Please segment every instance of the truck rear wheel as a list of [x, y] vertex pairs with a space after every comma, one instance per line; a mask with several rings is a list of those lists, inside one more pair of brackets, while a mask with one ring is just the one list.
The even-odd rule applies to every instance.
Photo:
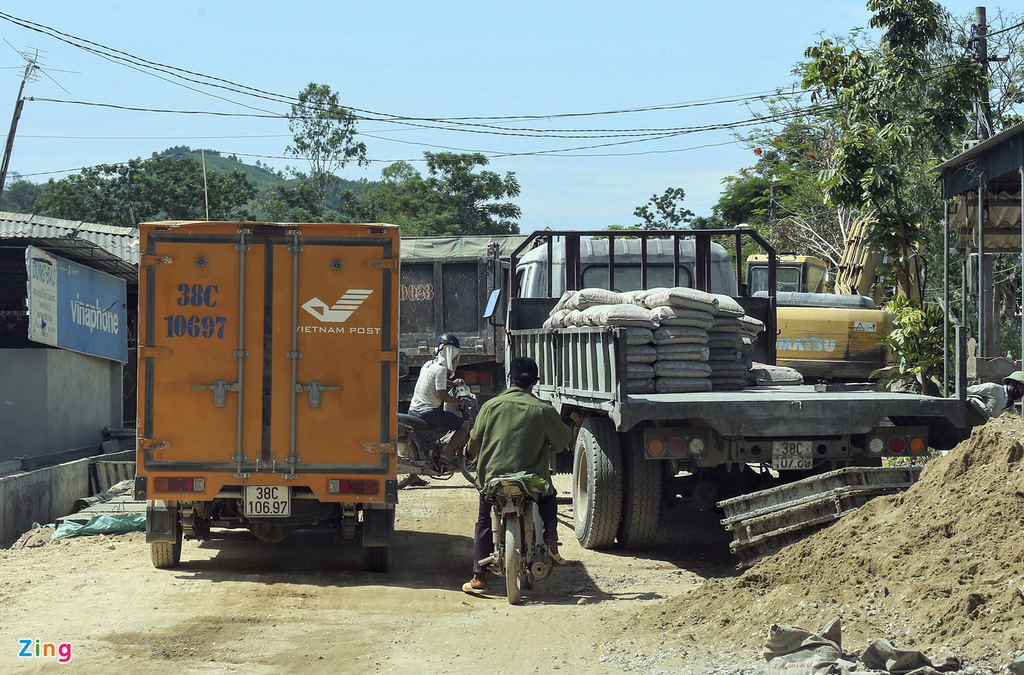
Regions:
[[607, 418], [588, 418], [582, 425], [575, 442], [573, 469], [573, 506], [576, 537], [584, 548], [591, 549], [608, 548], [614, 544], [622, 513], [622, 460], [619, 436]]
[[381, 573], [388, 572], [391, 564], [391, 546], [365, 546], [363, 553], [363, 564], [364, 570], [368, 572]]
[[182, 548], [182, 529], [178, 527], [176, 541], [172, 542], [154, 542], [150, 543], [151, 560], [154, 567], [160, 569], [170, 569], [175, 567], [180, 563]]
[[658, 460], [649, 460], [644, 457], [641, 434], [634, 433], [625, 437], [626, 444], [623, 450], [623, 480], [622, 517], [618, 531], [618, 541], [625, 549], [638, 550], [650, 545], [656, 536], [661, 509], [663, 463]]

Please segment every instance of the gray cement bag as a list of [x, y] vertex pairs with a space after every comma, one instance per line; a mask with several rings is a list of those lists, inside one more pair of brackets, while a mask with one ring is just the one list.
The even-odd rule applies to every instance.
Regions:
[[627, 363], [640, 363], [651, 364], [658, 360], [659, 357], [653, 345], [628, 345], [626, 351], [627, 359]]
[[711, 375], [712, 371], [710, 367], [706, 362], [698, 361], [658, 361], [654, 366], [654, 373], [659, 377], [675, 377], [694, 378], [707, 377]]
[[713, 313], [718, 305], [717, 297], [708, 293], [695, 289], [683, 287], [675, 287], [662, 290], [651, 290], [643, 299], [644, 305], [651, 309], [662, 307], [673, 307], [697, 310]]
[[712, 390], [712, 385], [709, 379], [705, 378], [673, 377], [657, 377], [654, 381], [654, 385], [656, 393], [675, 393], [698, 392], [706, 392]]
[[698, 310], [666, 306], [660, 306], [650, 311], [656, 321], [661, 325], [694, 327], [706, 330], [712, 326], [714, 322], [713, 317], [709, 312]]
[[708, 359], [709, 351], [705, 345], [680, 343], [682, 344], [661, 344], [656, 346], [656, 360], [661, 361], [705, 361]]
[[664, 325], [653, 331], [653, 339], [655, 343], [659, 345], [674, 344], [707, 344], [709, 337], [707, 331], [703, 329], [689, 326], [668, 326]]

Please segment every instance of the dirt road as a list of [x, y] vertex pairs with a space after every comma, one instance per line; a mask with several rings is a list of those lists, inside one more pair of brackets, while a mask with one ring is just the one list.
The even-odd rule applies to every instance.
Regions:
[[171, 571], [152, 568], [143, 534], [69, 539], [40, 546], [0, 552], [0, 671], [52, 669], [56, 658], [18, 658], [19, 638], [71, 644], [75, 672], [104, 673], [119, 667], [169, 673], [238, 671], [249, 673], [289, 671], [478, 673], [483, 672], [572, 672], [749, 673], [760, 661], [761, 630], [734, 653], [710, 652], [674, 629], [671, 638], [650, 629], [634, 630], [627, 618], [641, 611], [659, 612], [664, 599], [684, 595], [708, 578], [734, 575], [725, 535], [710, 517], [684, 512], [662, 520], [668, 523], [685, 521], [691, 529], [666, 525], [660, 546], [639, 556], [581, 550], [571, 533], [571, 505], [559, 506], [564, 556], [573, 561], [526, 595], [522, 606], [507, 605], [502, 579], [492, 580], [492, 597], [471, 597], [458, 590], [468, 578], [477, 495], [471, 487], [454, 481], [401, 491], [393, 572], [381, 575], [362, 572], [360, 548], [343, 548], [329, 535], [308, 531], [278, 545], [262, 544], [239, 531], [226, 540], [185, 543], [181, 566]]

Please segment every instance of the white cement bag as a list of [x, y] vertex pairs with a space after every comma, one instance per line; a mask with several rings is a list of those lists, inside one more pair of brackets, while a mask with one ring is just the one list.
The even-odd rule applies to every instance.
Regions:
[[552, 314], [559, 311], [573, 309], [574, 305], [571, 304], [576, 293], [576, 291], [566, 291], [561, 297], [552, 310]]
[[706, 330], [699, 328], [688, 326], [664, 326], [664, 325], [653, 331], [653, 339], [656, 344], [706, 344], [709, 338]]
[[660, 306], [650, 311], [655, 319], [660, 325], [687, 326], [699, 328], [706, 330], [714, 324], [713, 317], [709, 312], [684, 308], [665, 306]]
[[614, 305], [598, 305], [582, 311], [581, 318], [583, 325], [600, 326], [633, 326], [647, 328], [652, 330], [659, 326], [651, 311], [635, 305], [622, 304]]
[[574, 309], [584, 310], [591, 307], [603, 305], [614, 305], [623, 303], [622, 296], [617, 292], [599, 288], [586, 288], [578, 291], [575, 294], [567, 303], [567, 308]]
[[653, 372], [659, 377], [687, 377], [692, 378], [707, 377], [711, 375], [712, 371], [710, 367], [706, 362], [698, 361], [659, 361], [654, 364]]
[[649, 308], [653, 309], [657, 307], [674, 307], [697, 310], [713, 313], [718, 303], [715, 296], [699, 290], [683, 287], [674, 287], [660, 291], [651, 291], [644, 298], [643, 302]]
[[695, 344], [680, 343], [676, 344], [664, 344], [656, 346], [656, 360], [661, 361], [707, 361], [709, 354], [709, 350], [705, 345]]
[[761, 321], [753, 317], [746, 315], [738, 317], [746, 332], [757, 334], [763, 332], [765, 328], [765, 324]]
[[712, 385], [709, 379], [702, 377], [693, 378], [689, 377], [659, 377], [654, 380], [655, 392], [660, 393], [706, 392], [712, 390]]
[[553, 311], [544, 323], [542, 327], [547, 328], [561, 328], [565, 327], [565, 318], [570, 312], [567, 310], [559, 310]]
[[711, 297], [715, 300], [715, 309], [711, 312], [717, 316], [723, 316], [736, 317], [743, 316], [745, 313], [741, 305], [732, 297], [725, 295], [718, 294]]

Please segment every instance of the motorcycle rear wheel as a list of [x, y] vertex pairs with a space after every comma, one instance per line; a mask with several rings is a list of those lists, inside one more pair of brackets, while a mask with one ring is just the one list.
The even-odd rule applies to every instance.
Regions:
[[505, 569], [507, 593], [507, 599], [510, 604], [519, 604], [521, 597], [521, 583], [522, 577], [520, 543], [520, 526], [518, 514], [508, 514], [505, 520], [504, 536], [505, 546]]

